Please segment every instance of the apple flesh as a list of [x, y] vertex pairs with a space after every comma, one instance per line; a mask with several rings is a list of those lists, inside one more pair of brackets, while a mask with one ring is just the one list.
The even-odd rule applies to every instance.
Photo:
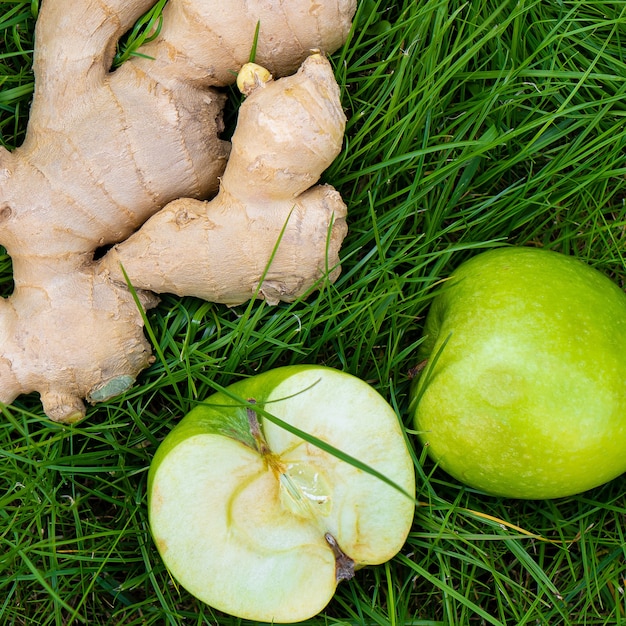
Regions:
[[[245, 619], [278, 623], [302, 621], [320, 612], [331, 599], [340, 580], [350, 578], [358, 567], [388, 561], [402, 548], [411, 526], [414, 512], [415, 472], [397, 415], [381, 395], [360, 379], [327, 367], [293, 366], [278, 368], [237, 383], [211, 397], [187, 414], [159, 446], [148, 473], [148, 503], [151, 532], [163, 561], [174, 578], [195, 597], [221, 611]], [[394, 482], [401, 490], [263, 418], [264, 411], [361, 461]]]
[[420, 438], [438, 464], [456, 479], [487, 493], [515, 498], [544, 499], [573, 495], [606, 482], [626, 471], [626, 296], [608, 277], [577, 259], [554, 252], [524, 247], [497, 249], [479, 254], [459, 267], [433, 302], [425, 325], [425, 341], [419, 358], [428, 360], [414, 386], [412, 411]]

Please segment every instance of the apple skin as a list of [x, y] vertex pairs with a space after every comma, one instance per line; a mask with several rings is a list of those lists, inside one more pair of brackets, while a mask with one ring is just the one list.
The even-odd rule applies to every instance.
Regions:
[[[276, 623], [292, 623], [307, 619], [322, 611], [335, 593], [338, 580], [338, 560], [326, 532], [353, 561], [354, 568], [388, 561], [403, 547], [414, 517], [415, 474], [412, 458], [395, 412], [376, 391], [360, 379], [327, 367], [302, 365], [277, 368], [233, 384], [190, 411], [165, 438], [155, 453], [148, 475], [148, 513], [153, 538], [163, 561], [175, 580], [200, 600], [219, 610], [244, 619]], [[247, 403], [253, 399], [254, 405], [364, 462], [400, 486], [410, 497], [270, 422], [257, 412], [262, 441], [252, 431]], [[276, 460], [300, 485], [306, 484], [312, 498], [303, 509], [298, 501], [295, 505], [271, 469]], [[264, 456], [259, 451], [265, 444], [272, 451]]]
[[427, 317], [419, 360], [429, 359], [413, 386], [411, 408], [419, 437], [439, 466], [456, 479], [487, 494], [524, 499], [550, 499], [576, 494], [609, 481], [626, 471], [626, 295], [608, 277], [577, 259], [556, 252], [525, 247], [500, 248], [478, 254], [457, 269], [433, 301]]

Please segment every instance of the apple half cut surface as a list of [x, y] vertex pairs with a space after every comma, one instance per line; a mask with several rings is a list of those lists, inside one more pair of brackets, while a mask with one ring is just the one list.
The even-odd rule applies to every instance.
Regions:
[[[151, 531], [159, 553], [174, 579], [195, 597], [218, 610], [245, 619], [278, 623], [294, 623], [316, 615], [330, 602], [339, 581], [351, 578], [358, 567], [386, 562], [403, 547], [414, 516], [415, 471], [399, 420], [390, 405], [367, 382], [325, 366], [291, 366], [278, 368], [237, 383], [212, 396], [185, 416], [160, 445], [151, 464], [148, 481], [148, 504]], [[341, 460], [331, 448], [321, 449], [319, 441], [347, 455]], [[316, 439], [316, 446], [296, 433], [303, 432]], [[346, 456], [359, 460], [361, 468], [350, 463]], [[274, 417], [290, 426], [276, 425]]]

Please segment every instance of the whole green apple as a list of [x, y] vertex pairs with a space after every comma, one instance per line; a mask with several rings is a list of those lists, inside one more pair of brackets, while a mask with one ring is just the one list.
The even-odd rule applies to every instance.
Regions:
[[425, 340], [420, 358], [428, 360], [413, 388], [412, 408], [419, 436], [441, 468], [460, 481], [490, 494], [517, 498], [540, 499], [555, 498], [578, 493], [611, 480], [626, 471], [626, 295], [612, 281], [597, 270], [572, 257], [538, 248], [499, 248], [479, 254], [460, 266], [452, 275], [433, 302], [425, 323]]
[[[274, 623], [297, 622], [319, 613], [331, 599], [339, 581], [350, 578], [358, 567], [388, 561], [402, 548], [410, 529], [414, 513], [415, 472], [399, 420], [390, 405], [365, 381], [330, 368], [315, 366], [281, 367], [239, 382], [214, 395], [188, 413], [159, 446], [148, 473], [148, 504], [151, 533], [162, 558], [174, 579], [196, 597], [215, 608], [241, 618]], [[380, 474], [376, 475], [337, 456], [337, 449]], [[303, 432], [317, 439], [312, 444], [300, 436]]]

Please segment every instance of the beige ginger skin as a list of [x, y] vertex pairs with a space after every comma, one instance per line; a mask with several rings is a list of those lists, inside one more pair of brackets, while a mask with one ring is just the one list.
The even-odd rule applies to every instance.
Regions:
[[[194, 296], [231, 305], [243, 303], [256, 295], [257, 290], [270, 304], [304, 295], [319, 281], [327, 264], [333, 278], [338, 272], [338, 251], [346, 231], [345, 221], [346, 209], [337, 191], [328, 185], [314, 186], [320, 176], [341, 150], [345, 119], [339, 100], [339, 92], [328, 61], [317, 53], [306, 59], [297, 74], [273, 82], [260, 68], [252, 68], [250, 94], [239, 110], [238, 124], [232, 139], [232, 151], [216, 197], [208, 203], [186, 198], [172, 202], [147, 221], [140, 230], [108, 253], [99, 266], [121, 282], [123, 267], [133, 286], [144, 290]], [[163, 255], [175, 242], [178, 254]], [[284, 119], [291, 120], [285, 128]]]
[[[159, 37], [140, 51], [152, 58], [135, 57], [113, 72], [109, 70], [117, 40], [155, 0], [44, 0], [37, 24], [34, 66], [36, 86], [26, 139], [14, 152], [0, 150], [0, 242], [12, 257], [15, 287], [11, 297], [0, 299], [0, 403], [11, 404], [19, 394], [39, 392], [46, 415], [57, 421], [72, 422], [85, 416], [84, 400], [98, 402], [126, 390], [153, 358], [144, 334], [142, 318], [120, 270], [121, 261], [145, 309], [158, 302], [152, 292], [171, 292], [231, 304], [262, 296], [270, 302], [294, 299], [308, 293], [329, 270], [331, 280], [338, 273], [338, 250], [345, 233], [345, 207], [336, 191], [327, 186], [312, 187], [340, 150], [345, 123], [331, 67], [321, 54], [309, 55], [312, 48], [332, 53], [346, 38], [354, 8], [353, 0], [302, 1], [252, 0], [225, 4], [219, 0], [168, 0]], [[224, 97], [216, 87], [235, 80], [236, 72], [246, 62], [259, 21], [258, 59], [278, 76], [291, 73], [309, 56], [296, 75], [258, 83], [242, 106], [232, 146], [219, 138]], [[96, 250], [119, 243], [99, 261], [93, 261]]]

